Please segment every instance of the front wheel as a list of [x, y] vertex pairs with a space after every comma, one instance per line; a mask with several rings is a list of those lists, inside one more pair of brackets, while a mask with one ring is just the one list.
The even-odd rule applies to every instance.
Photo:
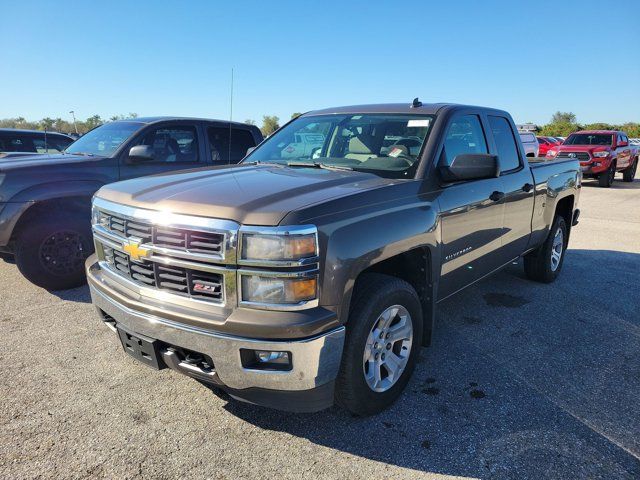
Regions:
[[616, 166], [615, 162], [612, 162], [609, 169], [598, 176], [598, 182], [600, 187], [606, 188], [610, 188], [614, 182], [616, 170]]
[[84, 261], [93, 251], [93, 245], [89, 218], [81, 215], [71, 216], [52, 215], [48, 217], [37, 218], [22, 229], [18, 236], [16, 243], [16, 263], [21, 273], [31, 282], [48, 290], [62, 290], [80, 286], [85, 282]]
[[623, 181], [626, 182], [633, 182], [635, 178], [636, 173], [638, 164], [638, 159], [636, 158], [632, 165], [623, 171]]
[[347, 333], [341, 366], [336, 382], [336, 403], [355, 414], [364, 416], [377, 413], [385, 409], [399, 397], [409, 380], [414, 368], [421, 344], [423, 325], [421, 304], [417, 294], [411, 285], [400, 279], [382, 274], [365, 274], [357, 283], [347, 326]]
[[556, 215], [548, 236], [544, 243], [537, 249], [524, 257], [524, 266], [526, 275], [533, 280], [545, 283], [550, 283], [554, 281], [560, 273], [563, 263], [568, 241], [568, 233], [566, 223], [563, 217]]

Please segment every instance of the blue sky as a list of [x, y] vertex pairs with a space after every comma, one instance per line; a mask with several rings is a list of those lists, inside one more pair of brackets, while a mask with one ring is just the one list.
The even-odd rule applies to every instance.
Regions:
[[47, 116], [68, 118], [72, 108], [80, 119], [97, 113], [104, 117], [132, 112], [147, 116], [161, 114], [229, 118], [230, 68], [235, 70], [234, 120], [255, 119], [260, 125], [263, 114], [276, 114], [284, 121], [294, 112], [341, 105], [420, 100], [478, 104], [507, 109], [517, 122], [547, 122], [555, 110], [573, 111], [582, 123], [640, 121], [640, 19], [637, 1], [534, 1], [340, 1], [252, 2], [238, 1], [112, 1], [92, 2], [0, 0], [1, 36], [0, 51], [0, 118], [19, 116], [34, 120]]

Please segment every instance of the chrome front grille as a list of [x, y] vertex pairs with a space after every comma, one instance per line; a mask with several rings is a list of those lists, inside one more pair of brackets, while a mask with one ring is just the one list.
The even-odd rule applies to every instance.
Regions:
[[224, 245], [225, 237], [223, 233], [210, 232], [156, 225], [136, 219], [130, 219], [111, 213], [101, 211], [99, 215], [98, 224], [113, 233], [127, 238], [132, 237], [140, 239], [141, 243], [151, 243], [158, 248], [173, 248], [196, 253], [220, 255]]
[[131, 207], [95, 198], [93, 205], [92, 224], [97, 255], [101, 265], [128, 288], [136, 290], [137, 294], [163, 300], [168, 300], [167, 294], [175, 295], [171, 301], [177, 303], [193, 300], [201, 301], [201, 308], [207, 308], [206, 303], [228, 309], [236, 306], [236, 253], [239, 224], [232, 221], [174, 214]]
[[588, 152], [559, 152], [556, 158], [567, 158], [576, 159], [582, 162], [585, 162], [590, 160], [591, 158]]
[[107, 264], [115, 271], [136, 283], [166, 291], [175, 294], [208, 301], [221, 302], [223, 298], [223, 274], [200, 271], [190, 268], [178, 267], [145, 260], [135, 261], [127, 254], [111, 247], [103, 245], [104, 258]]

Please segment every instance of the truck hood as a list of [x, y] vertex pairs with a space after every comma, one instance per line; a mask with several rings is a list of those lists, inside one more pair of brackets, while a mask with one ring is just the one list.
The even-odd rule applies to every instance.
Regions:
[[59, 164], [64, 164], [99, 161], [105, 158], [97, 156], [86, 156], [66, 154], [34, 154], [25, 156], [11, 156], [0, 158], [0, 172], [5, 172], [18, 169], [45, 166], [49, 166]]
[[158, 175], [109, 184], [101, 188], [96, 195], [106, 200], [130, 206], [176, 213], [233, 220], [242, 224], [267, 226], [276, 225], [291, 211], [339, 197], [392, 184], [398, 181], [386, 179], [367, 173], [272, 165], [233, 165], [233, 166], [202, 169], [179, 173]]

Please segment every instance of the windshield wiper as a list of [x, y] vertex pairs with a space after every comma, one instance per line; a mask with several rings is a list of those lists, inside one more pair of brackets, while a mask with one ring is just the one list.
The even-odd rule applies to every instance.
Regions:
[[307, 162], [287, 162], [287, 166], [294, 167], [300, 167], [317, 168], [329, 170], [353, 171], [354, 169], [351, 167], [339, 165], [332, 165], [324, 163], [318, 162], [309, 163]]

